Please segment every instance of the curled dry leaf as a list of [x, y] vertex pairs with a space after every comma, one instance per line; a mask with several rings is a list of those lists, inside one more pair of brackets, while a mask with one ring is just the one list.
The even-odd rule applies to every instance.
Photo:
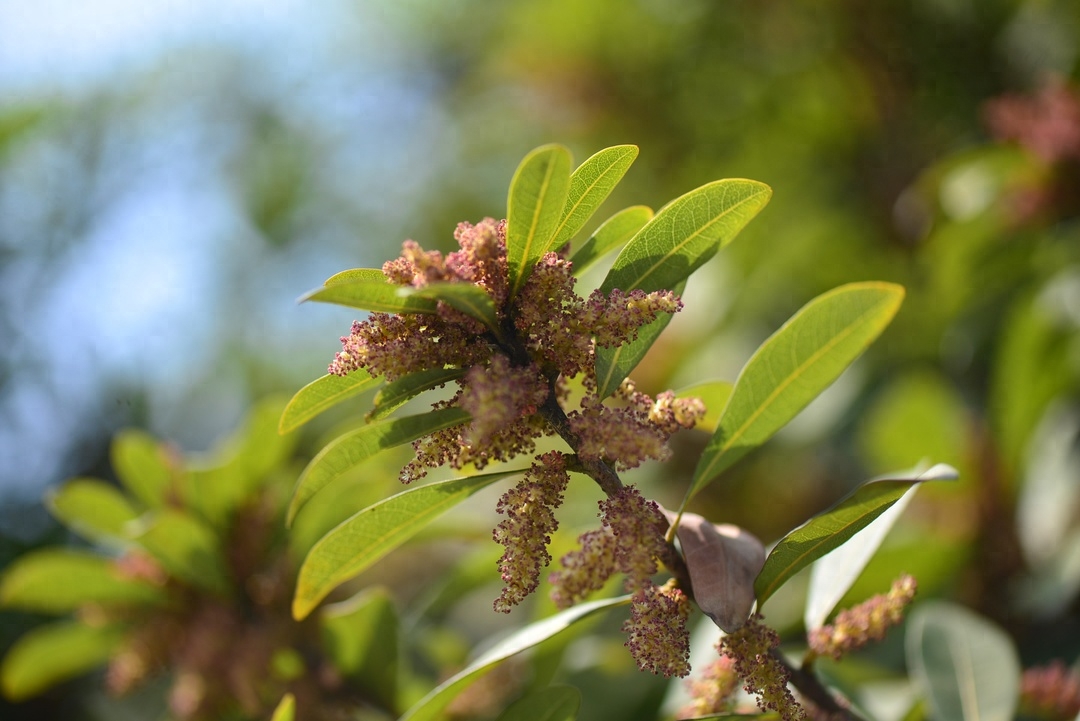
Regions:
[[[766, 554], [763, 544], [754, 536], [745, 530], [730, 524], [713, 524], [698, 514], [684, 513], [679, 523], [677, 534], [693, 588], [694, 599], [701, 610], [708, 616], [726, 633], [735, 632], [745, 624], [755, 601], [754, 580], [764, 565]], [[675, 514], [665, 511], [670, 521], [675, 522]]]

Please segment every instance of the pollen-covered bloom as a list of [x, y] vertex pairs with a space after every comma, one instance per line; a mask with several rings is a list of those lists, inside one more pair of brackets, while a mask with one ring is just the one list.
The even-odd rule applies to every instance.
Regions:
[[465, 435], [468, 443], [474, 446], [482, 445], [499, 430], [521, 419], [535, 414], [549, 393], [547, 384], [534, 367], [514, 368], [506, 356], [496, 354], [487, 365], [477, 365], [472, 367], [465, 377], [458, 405], [472, 415], [472, 421]]
[[722, 638], [718, 647], [719, 652], [733, 659], [735, 670], [742, 679], [746, 691], [757, 696], [757, 704], [761, 710], [776, 712], [786, 721], [802, 720], [806, 718], [805, 712], [795, 700], [788, 686], [789, 676], [787, 670], [771, 653], [779, 644], [779, 636], [774, 630], [764, 624], [759, 613], [749, 618], [746, 624], [739, 630]]
[[559, 526], [553, 511], [562, 503], [562, 495], [569, 480], [562, 454], [554, 451], [539, 456], [520, 482], [504, 494], [496, 506], [496, 511], [506, 516], [493, 531], [493, 539], [507, 549], [499, 561], [500, 574], [505, 585], [501, 594], [494, 604], [494, 610], [507, 613], [537, 587], [541, 569], [552, 561], [547, 549], [551, 535]]
[[1023, 714], [1049, 721], [1070, 721], [1080, 715], [1080, 672], [1067, 666], [1059, 660], [1055, 660], [1049, 664], [1026, 669], [1021, 677], [1020, 707]]
[[631, 615], [621, 628], [627, 635], [625, 645], [630, 651], [640, 670], [668, 677], [676, 676], [683, 677], [689, 673], [689, 635], [685, 624], [690, 612], [690, 604], [685, 594], [671, 580], [663, 586], [656, 586], [651, 583], [644, 584], [634, 592], [631, 602]]
[[678, 718], [689, 718], [721, 713], [730, 710], [731, 698], [739, 686], [739, 677], [735, 670], [734, 659], [725, 655], [721, 655], [693, 678], [686, 680], [686, 688], [691, 700], [678, 714]]
[[846, 653], [862, 647], [872, 640], [879, 641], [883, 639], [888, 628], [898, 624], [903, 618], [904, 611], [914, 598], [917, 588], [916, 580], [912, 576], [905, 574], [895, 581], [887, 594], [879, 594], [856, 606], [839, 612], [834, 623], [812, 631], [808, 637], [810, 647], [818, 656], [828, 656], [838, 660]]
[[615, 572], [616, 567], [615, 554], [617, 541], [608, 529], [602, 528], [584, 533], [578, 539], [579, 548], [564, 555], [560, 560], [563, 569], [551, 573], [549, 580], [552, 586], [551, 597], [558, 608], [565, 609], [585, 599], [589, 594], [602, 588], [607, 581]]

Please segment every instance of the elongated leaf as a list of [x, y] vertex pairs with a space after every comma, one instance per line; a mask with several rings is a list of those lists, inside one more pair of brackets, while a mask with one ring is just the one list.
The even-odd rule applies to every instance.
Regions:
[[1014, 718], [1019, 696], [1021, 669], [1014, 646], [1008, 636], [992, 623], [959, 606], [938, 601], [923, 603], [914, 611], [908, 623], [905, 641], [908, 666], [918, 689], [929, 702], [933, 718], [945, 721], [1009, 721]]
[[402, 290], [405, 294], [442, 301], [454, 308], [485, 324], [489, 329], [498, 330], [498, 321], [494, 301], [488, 293], [478, 286], [471, 283], [459, 282], [441, 282], [430, 284], [420, 289]]
[[772, 550], [754, 584], [759, 607], [796, 573], [814, 561], [840, 546], [876, 519], [904, 495], [912, 485], [923, 481], [956, 477], [951, 468], [939, 465], [920, 475], [905, 479], [886, 478], [865, 483], [830, 509], [816, 516], [783, 538]]
[[324, 281], [324, 286], [328, 286], [359, 281], [372, 282], [380, 282], [385, 283], [389, 281], [381, 269], [365, 268], [357, 268], [340, 271]]
[[91, 627], [78, 622], [70, 621], [38, 627], [19, 638], [10, 649], [0, 665], [0, 687], [7, 698], [13, 701], [22, 701], [38, 694], [56, 684], [84, 673], [106, 661], [123, 640], [124, 631], [116, 626]]
[[374, 407], [367, 415], [368, 420], [376, 420], [387, 416], [410, 399], [423, 392], [440, 386], [463, 377], [469, 369], [461, 368], [444, 368], [422, 371], [405, 376], [384, 386], [375, 396], [373, 403]]
[[138, 430], [126, 430], [120, 432], [115, 438], [111, 447], [111, 459], [113, 467], [121, 483], [138, 499], [147, 506], [154, 508], [162, 506], [173, 485], [173, 479], [178, 471], [170, 462], [159, 442], [150, 435]]
[[498, 717], [496, 721], [575, 721], [581, 704], [581, 693], [575, 687], [558, 685], [541, 689], [528, 694], [507, 707]]
[[323, 412], [344, 401], [380, 384], [383, 379], [372, 376], [362, 369], [358, 369], [345, 376], [340, 376], [328, 374], [306, 385], [294, 395], [285, 408], [281, 416], [278, 428], [280, 434], [289, 433]]
[[[615, 348], [603, 347], [596, 348], [595, 363], [599, 398], [603, 399], [614, 392], [645, 356], [672, 319], [672, 314], [662, 313], [649, 324], [640, 328], [635, 339]], [[685, 289], [685, 281], [681, 281], [672, 289], [677, 295], [681, 295]]]
[[334, 440], [315, 456], [302, 473], [297, 482], [287, 514], [287, 521], [290, 525], [299, 509], [319, 490], [382, 450], [413, 441], [436, 431], [466, 422], [471, 417], [463, 409], [453, 407], [438, 410], [423, 414], [376, 422], [345, 434]]
[[714, 380], [716, 381], [704, 381], [681, 389], [676, 392], [676, 396], [680, 398], [697, 397], [701, 399], [706, 407], [706, 414], [693, 428], [711, 433], [717, 428], [724, 409], [729, 399], [734, 386], [730, 381]]
[[41, 550], [24, 555], [15, 560], [0, 579], [0, 605], [23, 610], [58, 614], [72, 612], [84, 604], [123, 605], [156, 604], [166, 600], [165, 591], [144, 581], [123, 577], [113, 562], [107, 557], [62, 548]]
[[496, 481], [523, 472], [519, 469], [439, 482], [407, 490], [360, 511], [335, 528], [311, 548], [300, 569], [293, 605], [294, 619], [303, 619], [337, 586], [360, 573], [423, 529], [427, 523], [478, 491]]
[[294, 695], [286, 692], [272, 714], [271, 721], [294, 721], [295, 715], [295, 699]]
[[544, 145], [530, 152], [519, 165], [511, 182], [508, 198], [507, 223], [507, 255], [511, 298], [521, 289], [536, 263], [549, 249], [555, 231], [561, 219], [569, 188], [571, 157], [569, 150], [560, 145]]
[[367, 589], [351, 599], [325, 607], [320, 615], [320, 626], [323, 645], [337, 672], [353, 680], [389, 708], [394, 708], [397, 703], [399, 632], [399, 621], [390, 595], [385, 589]]
[[672, 288], [706, 262], [722, 247], [731, 241], [736, 235], [767, 203], [772, 189], [760, 182], [738, 179], [714, 181], [689, 192], [668, 204], [624, 247], [601, 286], [605, 294], [616, 288], [628, 292], [637, 288], [647, 292]]
[[617, 606], [629, 603], [630, 597], [624, 596], [619, 598], [602, 600], [580, 604], [541, 621], [531, 624], [498, 643], [471, 663], [467, 667], [438, 686], [402, 716], [400, 721], [434, 721], [457, 695], [500, 662], [518, 653], [534, 646], [558, 634], [589, 615]]
[[171, 576], [197, 587], [222, 595], [227, 595], [230, 590], [227, 568], [219, 541], [210, 527], [189, 514], [173, 509], [163, 509], [134, 523], [131, 532], [131, 537], [151, 554]]
[[46, 504], [53, 515], [71, 529], [90, 540], [98, 541], [127, 542], [124, 530], [125, 524], [135, 519], [139, 514], [132, 502], [113, 485], [101, 480], [88, 478], [76, 478], [46, 495]]
[[841, 374], [887, 326], [898, 310], [904, 295], [903, 287], [888, 283], [866, 282], [845, 285], [821, 295], [802, 308], [757, 350], [740, 373], [718, 429], [709, 442], [698, 463], [687, 499], [749, 451], [763, 443], [794, 417]]
[[386, 281], [370, 280], [339, 281], [313, 290], [300, 297], [299, 302], [314, 301], [336, 304], [371, 311], [402, 314], [411, 313], [421, 313], [434, 314], [437, 309], [437, 301], [420, 296], [400, 293], [403, 287]]
[[582, 246], [571, 257], [574, 275], [578, 275], [608, 253], [626, 244], [654, 215], [652, 209], [646, 206], [640, 205], [629, 207], [620, 211], [604, 222]]
[[[919, 485], [912, 485], [902, 497], [867, 526], [858, 532], [847, 542], [831, 551], [812, 565], [804, 617], [805, 626], [808, 631], [820, 628], [832, 611], [856, 581], [918, 489]], [[954, 480], [959, 476], [954, 469], [943, 463], [926, 470], [917, 469], [880, 478], [874, 480], [891, 480], [915, 479], [920, 481], [935, 480]]]
[[633, 145], [621, 145], [607, 148], [596, 153], [579, 166], [570, 177], [570, 184], [562, 216], [549, 245], [549, 249], [559, 249], [576, 235], [617, 185], [638, 155], [638, 147]]

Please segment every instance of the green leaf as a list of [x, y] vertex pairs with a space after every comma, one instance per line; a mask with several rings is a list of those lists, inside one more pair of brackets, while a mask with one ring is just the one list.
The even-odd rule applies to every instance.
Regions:
[[507, 214], [507, 240], [508, 270], [511, 298], [520, 291], [538, 260], [549, 250], [554, 233], [560, 222], [569, 190], [571, 157], [569, 150], [560, 145], [551, 144], [539, 147], [529, 153], [518, 166], [510, 185]]
[[890, 477], [866, 482], [830, 509], [816, 516], [783, 538], [772, 550], [754, 584], [759, 607], [796, 573], [814, 561], [840, 546], [876, 519], [905, 494], [912, 485], [927, 480], [955, 478], [955, 470], [940, 463], [924, 473], [908, 478], [899, 479]]
[[380, 384], [383, 379], [371, 375], [363, 369], [357, 369], [344, 376], [340, 376], [328, 374], [306, 385], [296, 393], [286, 406], [279, 421], [278, 431], [282, 434], [289, 433], [323, 412], [346, 400]]
[[434, 314], [437, 310], [437, 302], [429, 298], [400, 292], [404, 287], [382, 280], [343, 280], [311, 291], [301, 297], [298, 302], [313, 301], [329, 303], [371, 311], [395, 314], [418, 313]]
[[994, 624], [961, 607], [937, 600], [918, 605], [908, 622], [905, 641], [908, 666], [916, 686], [929, 702], [933, 718], [943, 721], [1012, 721], [1018, 703], [1021, 671], [1015, 648], [1007, 635]]
[[817, 297], [801, 309], [757, 350], [740, 373], [718, 428], [699, 460], [687, 500], [742, 456], [768, 439], [795, 416], [841, 374], [887, 326], [898, 310], [904, 295], [903, 287], [888, 283], [865, 282], [845, 285]]
[[316, 493], [321, 489], [382, 450], [410, 442], [439, 430], [464, 423], [471, 418], [467, 412], [459, 408], [451, 407], [417, 415], [377, 422], [349, 432], [337, 438], [320, 451], [306, 467], [297, 481], [285, 521], [290, 525], [301, 507]]
[[132, 605], [160, 603], [167, 599], [164, 590], [143, 581], [124, 577], [111, 559], [89, 553], [65, 549], [43, 549], [19, 557], [9, 567], [0, 580], [0, 606], [47, 613], [70, 613], [86, 603], [105, 605]]
[[401, 717], [400, 721], [434, 721], [458, 694], [502, 661], [520, 652], [537, 645], [567, 629], [574, 623], [590, 615], [609, 608], [629, 603], [629, 595], [616, 598], [583, 603], [525, 627], [498, 643], [472, 662], [464, 669], [442, 683], [423, 698]]
[[123, 641], [124, 631], [117, 626], [92, 627], [73, 621], [66, 621], [35, 628], [18, 639], [10, 649], [0, 665], [0, 687], [8, 699], [18, 702], [36, 695], [56, 684], [84, 673], [106, 661]]
[[164, 509], [136, 521], [131, 532], [131, 537], [153, 556], [170, 575], [191, 585], [222, 595], [228, 595], [230, 588], [227, 567], [219, 541], [211, 528], [191, 515], [175, 509]]
[[581, 704], [581, 694], [579, 690], [570, 686], [556, 685], [534, 691], [519, 699], [506, 708], [498, 717], [496, 721], [575, 721]]
[[324, 281], [324, 286], [328, 286], [359, 281], [388, 283], [389, 282], [386, 276], [381, 269], [365, 268], [358, 268], [341, 271]]
[[173, 489], [173, 482], [179, 470], [173, 466], [160, 443], [147, 433], [136, 430], [123, 430], [115, 438], [111, 447], [111, 462], [120, 481], [137, 499], [153, 509], [164, 505], [169, 494]]
[[312, 547], [300, 569], [293, 605], [293, 617], [302, 620], [337, 586], [360, 573], [423, 529], [427, 523], [483, 488], [500, 479], [523, 472], [522, 468], [435, 483], [407, 490], [361, 510], [335, 528]]
[[46, 497], [46, 504], [53, 516], [70, 528], [89, 540], [109, 542], [127, 541], [124, 529], [125, 524], [137, 518], [139, 513], [130, 500], [113, 485], [101, 480], [88, 478], [79, 478], [69, 481], [59, 488], [48, 493]]
[[323, 646], [332, 661], [337, 672], [353, 680], [389, 708], [395, 708], [397, 701], [399, 638], [399, 620], [390, 595], [385, 589], [368, 589], [345, 601], [327, 606], [320, 613], [320, 627]]
[[271, 721], [294, 721], [295, 715], [295, 696], [291, 693], [285, 693], [272, 715]]
[[639, 205], [629, 207], [620, 211], [605, 221], [581, 247], [571, 257], [574, 275], [578, 275], [608, 253], [624, 245], [648, 222], [653, 218], [653, 210], [647, 206]]
[[634, 145], [621, 145], [607, 148], [596, 153], [579, 166], [570, 177], [569, 189], [560, 221], [553, 234], [549, 248], [558, 249], [567, 243], [576, 235], [618, 184], [638, 155], [638, 147]]
[[498, 330], [498, 321], [494, 301], [490, 295], [480, 287], [474, 284], [465, 282], [439, 282], [417, 289], [402, 289], [404, 294], [441, 301], [481, 322], [494, 331]]
[[[595, 363], [599, 398], [603, 399], [611, 395], [641, 361], [674, 316], [664, 312], [648, 324], [638, 329], [636, 338], [617, 347], [597, 347], [595, 353]], [[685, 292], [685, 280], [677, 283], [673, 290], [677, 296]]]
[[423, 392], [440, 386], [463, 377], [469, 370], [465, 368], [442, 368], [422, 371], [405, 376], [384, 386], [375, 396], [373, 403], [374, 407], [367, 415], [368, 420], [377, 420], [387, 416], [410, 399]]
[[659, 211], [654, 218], [639, 231], [622, 250], [601, 286], [605, 294], [616, 288], [628, 292], [638, 288], [647, 292], [673, 288], [712, 257], [722, 247], [731, 241], [736, 235], [767, 203], [771, 195], [771, 189], [762, 183], [739, 179], [727, 179], [706, 184], [674, 200]]
[[706, 406], [706, 414], [694, 427], [695, 429], [713, 433], [718, 425], [724, 409], [730, 398], [734, 385], [729, 381], [715, 380], [713, 381], [705, 381], [685, 387], [676, 392], [676, 398], [699, 397]]
[[[822, 627], [828, 616], [858, 579], [918, 489], [919, 485], [912, 485], [894, 504], [852, 537], [849, 541], [831, 551], [812, 565], [804, 613], [804, 621], [807, 631]], [[921, 482], [932, 480], [955, 480], [959, 475], [953, 468], [944, 464], [939, 464], [927, 469], [916, 468], [910, 471], [889, 475], [875, 480], [893, 480], [916, 479]]]

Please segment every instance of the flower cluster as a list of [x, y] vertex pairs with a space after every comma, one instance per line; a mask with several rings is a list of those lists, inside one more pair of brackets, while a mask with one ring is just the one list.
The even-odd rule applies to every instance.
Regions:
[[860, 648], [872, 640], [879, 641], [883, 639], [887, 629], [899, 623], [903, 618], [904, 611], [914, 598], [917, 588], [916, 581], [912, 576], [905, 574], [895, 581], [887, 594], [879, 594], [856, 606], [840, 612], [832, 625], [824, 626], [811, 632], [808, 636], [809, 647], [817, 656], [828, 656], [838, 660], [846, 653]]
[[1069, 668], [1058, 659], [1047, 665], [1026, 669], [1021, 677], [1020, 707], [1024, 714], [1049, 721], [1069, 721], [1080, 715], [1080, 672]]
[[721, 653], [732, 658], [735, 670], [744, 683], [744, 689], [749, 693], [756, 695], [759, 708], [764, 711], [772, 711], [778, 713], [784, 721], [800, 720], [806, 717], [804, 710], [795, 700], [788, 687], [789, 675], [787, 670], [771, 652], [779, 645], [779, 636], [774, 630], [762, 623], [762, 615], [754, 614], [741, 629], [722, 638], [718, 648]]
[[677, 676], [682, 677], [689, 673], [689, 635], [685, 624], [691, 610], [689, 600], [672, 579], [662, 586], [647, 584], [638, 589], [631, 598], [631, 615], [621, 628], [627, 635], [625, 645], [630, 651], [640, 670], [667, 677]]
[[689, 718], [723, 713], [730, 710], [731, 698], [739, 686], [739, 677], [735, 670], [735, 661], [731, 656], [721, 655], [707, 667], [704, 671], [686, 682], [687, 692], [691, 700], [677, 715], [681, 718]]

